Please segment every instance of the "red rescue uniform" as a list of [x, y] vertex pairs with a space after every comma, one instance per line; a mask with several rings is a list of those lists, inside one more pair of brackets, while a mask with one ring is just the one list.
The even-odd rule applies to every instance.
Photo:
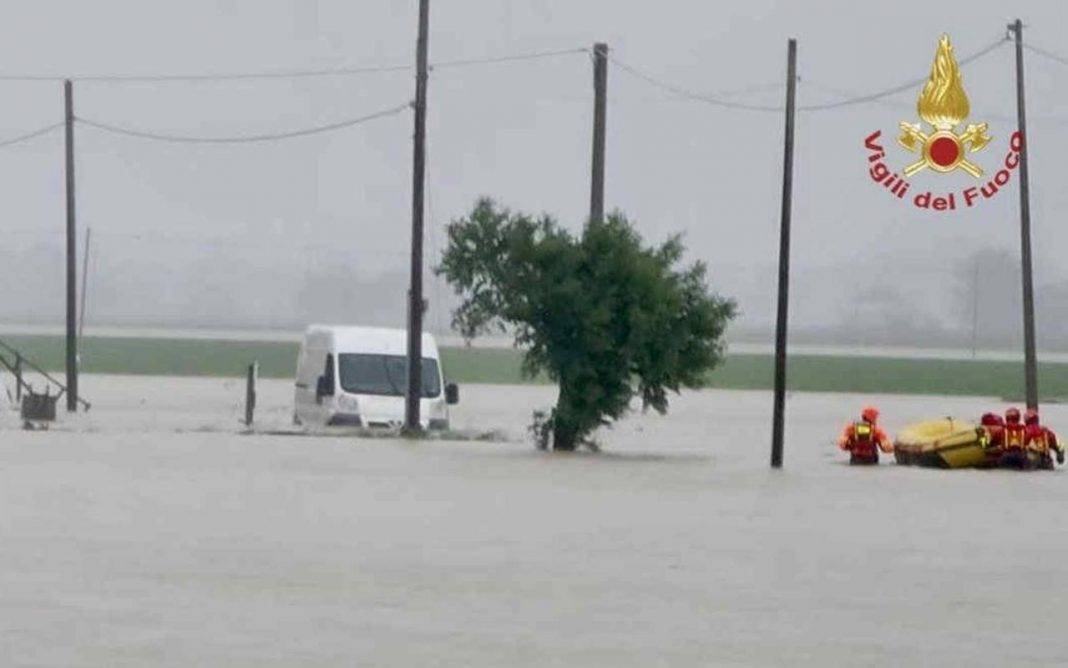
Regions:
[[1026, 426], [1018, 423], [1008, 423], [1003, 427], [1002, 444], [1003, 450], [1021, 450], [1025, 448], [1026, 432]]
[[863, 420], [849, 425], [844, 430], [838, 442], [838, 446], [842, 450], [850, 453], [850, 464], [877, 464], [879, 460], [879, 450], [885, 453], [893, 452], [893, 445], [885, 431], [875, 424]]
[[1054, 468], [1052, 453], [1056, 451], [1058, 460], [1063, 463], [1064, 455], [1064, 448], [1058, 441], [1056, 434], [1051, 430], [1039, 424], [1027, 424], [1025, 431], [1024, 444], [1028, 453], [1036, 459], [1036, 465], [1042, 468], [1050, 469]]
[[1006, 468], [1026, 469], [1031, 467], [1031, 462], [1025, 449], [1026, 427], [1018, 423], [1006, 423], [1003, 434], [1003, 445], [1000, 453], [999, 466]]

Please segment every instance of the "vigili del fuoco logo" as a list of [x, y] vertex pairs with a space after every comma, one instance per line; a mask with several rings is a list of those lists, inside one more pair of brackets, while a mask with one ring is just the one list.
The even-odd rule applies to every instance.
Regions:
[[[982, 152], [992, 140], [986, 122], [963, 125], [970, 115], [970, 105], [948, 35], [943, 35], [940, 40], [929, 78], [918, 98], [917, 109], [921, 122], [901, 121], [897, 144], [916, 157], [897, 174], [884, 161], [887, 152], [880, 143], [881, 130], [877, 130], [864, 139], [864, 146], [868, 151], [869, 173], [873, 181], [885, 187], [891, 195], [903, 200], [908, 196], [916, 208], [941, 211], [978, 206], [984, 200], [993, 198], [1010, 180], [1019, 163], [1020, 153], [1023, 149], [1021, 135], [1017, 131], [1011, 136], [1008, 152], [991, 176], [987, 176], [980, 160], [970, 155]], [[925, 172], [945, 174], [961, 170], [976, 179], [977, 183], [959, 190], [936, 194], [931, 190], [909, 192], [912, 185], [907, 179]]]

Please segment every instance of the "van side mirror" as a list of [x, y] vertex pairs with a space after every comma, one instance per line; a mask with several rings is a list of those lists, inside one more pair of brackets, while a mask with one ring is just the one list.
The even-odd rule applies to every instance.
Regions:
[[449, 405], [454, 405], [459, 403], [459, 388], [457, 384], [451, 382], [446, 384], [445, 389], [445, 393], [446, 403]]
[[334, 396], [334, 389], [331, 382], [331, 379], [324, 375], [319, 377], [317, 381], [316, 394], [317, 399], [327, 396]]

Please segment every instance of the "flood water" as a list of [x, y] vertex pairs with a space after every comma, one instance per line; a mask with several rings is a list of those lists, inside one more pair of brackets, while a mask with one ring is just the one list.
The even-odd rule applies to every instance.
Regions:
[[[21, 432], [13, 414], [4, 414], [0, 440], [0, 653], [13, 665], [606, 665], [1051, 665], [1068, 660], [1066, 485], [1064, 472], [1026, 473], [847, 467], [832, 444], [839, 428], [865, 403], [878, 402], [890, 431], [911, 420], [950, 414], [967, 419], [998, 404], [983, 399], [797, 394], [789, 398], [785, 470], [768, 469], [770, 394], [759, 392], [700, 391], [679, 397], [668, 416], [635, 416], [600, 435], [603, 454], [556, 455], [538, 452], [523, 438], [530, 411], [553, 401], [552, 387], [465, 386], [453, 422], [461, 430], [501, 430], [510, 442], [428, 442], [240, 433], [243, 381], [88, 376], [82, 384], [94, 410], [43, 432]], [[260, 383], [259, 430], [289, 429], [291, 383]], [[1068, 407], [1050, 407], [1045, 414], [1052, 426], [1068, 429]]]

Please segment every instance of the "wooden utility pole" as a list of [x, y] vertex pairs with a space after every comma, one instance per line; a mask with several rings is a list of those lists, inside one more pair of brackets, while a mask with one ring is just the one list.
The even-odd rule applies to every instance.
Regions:
[[412, 219], [411, 265], [408, 316], [408, 387], [406, 399], [405, 429], [410, 432], [421, 432], [420, 411], [420, 402], [422, 394], [422, 337], [424, 308], [423, 289], [423, 250], [426, 122], [428, 66], [428, 44], [429, 0], [420, 0], [417, 48], [416, 94], [414, 108]]
[[781, 468], [783, 460], [784, 420], [786, 383], [787, 330], [791, 216], [795, 105], [796, 69], [796, 40], [791, 38], [788, 42], [787, 85], [786, 96], [782, 199], [779, 262], [778, 302], [776, 336], [775, 378], [771, 464], [775, 468]]
[[254, 362], [247, 368], [245, 414], [244, 421], [245, 425], [250, 428], [253, 424], [257, 398], [256, 387], [259, 370], [258, 362]]
[[79, 315], [77, 335], [79, 358], [79, 371], [81, 364], [81, 350], [83, 350], [84, 330], [86, 311], [88, 280], [89, 259], [91, 235], [91, 228], [87, 227], [85, 235], [85, 240], [83, 254]]
[[1027, 408], [1037, 409], [1039, 403], [1037, 381], [1037, 363], [1034, 308], [1031, 233], [1029, 193], [1029, 173], [1028, 166], [1029, 138], [1026, 131], [1022, 26], [1022, 21], [1018, 19], [1008, 27], [1014, 32], [1015, 39], [1018, 130], [1021, 136], [1020, 169], [1020, 213], [1021, 235], [1022, 290], [1024, 329], [1025, 375], [1025, 392]]
[[72, 82], [65, 79], [64, 84], [65, 112], [65, 166], [66, 188], [66, 378], [66, 403], [68, 412], [76, 412], [78, 403], [78, 379], [76, 323], [77, 319], [76, 234], [74, 156], [74, 120]]
[[606, 43], [596, 43], [593, 50], [594, 70], [594, 119], [591, 170], [591, 194], [590, 221], [602, 221], [604, 215], [606, 135], [608, 48]]
[[980, 273], [980, 262], [977, 256], [974, 261], [972, 291], [973, 289], [973, 297], [971, 351], [972, 358], [975, 359], [977, 355], [977, 343], [980, 299], [979, 298]]

